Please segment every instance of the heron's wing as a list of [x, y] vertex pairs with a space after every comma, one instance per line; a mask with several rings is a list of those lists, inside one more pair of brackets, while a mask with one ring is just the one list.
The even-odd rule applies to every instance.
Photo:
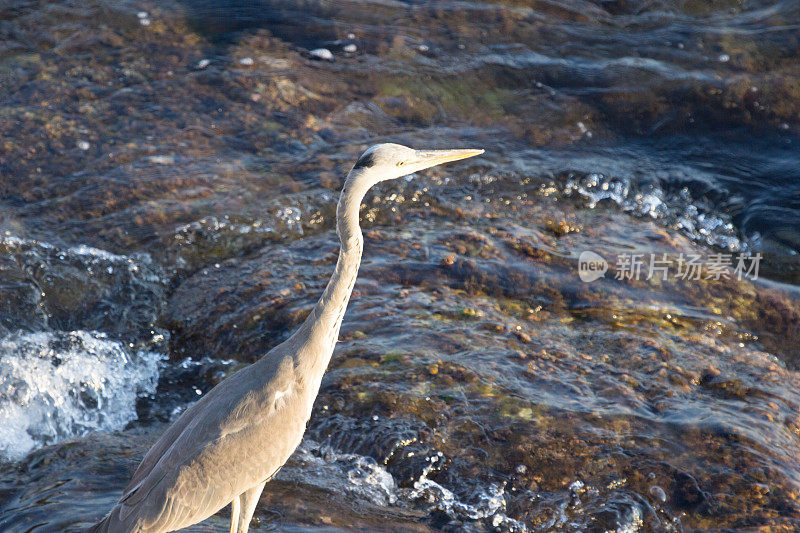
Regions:
[[248, 434], [249, 427], [274, 415], [280, 404], [279, 399], [283, 392], [295, 382], [294, 361], [290, 356], [262, 360], [238, 372], [221, 383], [190, 408], [169, 428], [149, 451], [120, 500], [120, 516], [123, 520], [132, 513], [138, 515], [148, 523], [167, 524], [187, 513], [202, 512], [204, 507], [214, 503], [213, 493], [219, 492], [220, 484], [231, 483], [230, 478], [241, 477], [233, 470], [242, 468], [242, 460], [229, 451]]
[[131, 494], [142, 482], [150, 473], [158, 461], [176, 440], [184, 430], [194, 417], [197, 411], [202, 409], [201, 401], [198, 401], [187, 408], [181, 415], [159, 438], [150, 448], [136, 470], [131, 480], [123, 492], [123, 498]]
[[[222, 392], [222, 388], [227, 388], [229, 379], [235, 381], [238, 372], [219, 384], [198, 401], [187, 408], [179, 417], [159, 438], [150, 448], [136, 470], [131, 480], [123, 492], [123, 499], [130, 495], [149, 475], [158, 462], [181, 435], [186, 428], [196, 417], [200, 413], [207, 409], [207, 404]], [[248, 369], [244, 368], [241, 372]]]

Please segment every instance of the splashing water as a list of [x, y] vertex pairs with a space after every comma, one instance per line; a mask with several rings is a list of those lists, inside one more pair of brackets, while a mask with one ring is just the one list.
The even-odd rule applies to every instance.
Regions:
[[[405, 507], [409, 506], [420, 507], [428, 513], [438, 511], [457, 521], [487, 521], [495, 530], [513, 533], [523, 533], [528, 531], [524, 524], [507, 516], [504, 485], [495, 483], [486, 488], [478, 488], [474, 503], [467, 503], [458, 499], [452, 491], [427, 477], [437, 469], [437, 463], [444, 460], [444, 456], [440, 451], [430, 457], [429, 463], [410, 489], [399, 488], [392, 474], [372, 458], [352, 453], [344, 453], [306, 438], [296, 452], [296, 456], [303, 464], [298, 473], [302, 482], [332, 490], [345, 492], [376, 505]], [[288, 472], [284, 470], [277, 477], [286, 477]]]
[[491, 518], [491, 524], [496, 530], [517, 533], [527, 532], [527, 527], [522, 523], [505, 515], [506, 507], [504, 484], [493, 483], [486, 489], [480, 489], [475, 503], [471, 504], [460, 501], [450, 490], [428, 478], [431, 472], [436, 469], [437, 463], [444, 460], [444, 455], [440, 452], [430, 457], [430, 461], [407, 495], [409, 500], [428, 502], [428, 511], [437, 510], [456, 520], [465, 520], [478, 521]]
[[301, 473], [303, 482], [333, 490], [346, 492], [377, 505], [388, 505], [397, 503], [396, 486], [395, 481], [391, 474], [378, 464], [374, 459], [356, 454], [340, 453], [307, 438], [296, 451], [297, 457], [304, 464]]
[[694, 201], [687, 189], [683, 188], [676, 194], [670, 194], [657, 186], [637, 187], [628, 178], [611, 178], [603, 174], [594, 173], [583, 176], [570, 175], [562, 190], [566, 196], [578, 195], [587, 199], [589, 208], [594, 210], [603, 200], [610, 200], [624, 211], [640, 217], [652, 218], [668, 226], [681, 230], [691, 238], [696, 241], [734, 251], [746, 251], [747, 245], [740, 237], [728, 215], [716, 213]]
[[44, 332], [11, 334], [0, 341], [0, 458], [18, 461], [33, 449], [94, 431], [111, 431], [120, 429], [136, 417], [135, 403], [139, 396], [154, 393], [158, 378], [158, 364], [163, 356], [150, 352], [128, 353], [121, 343], [110, 340], [102, 333], [82, 331], [66, 332]]
[[[147, 254], [136, 254], [132, 256], [120, 255], [101, 249], [82, 244], [72, 247], [60, 248], [50, 243], [38, 240], [22, 238], [6, 232], [5, 235], [0, 236], [0, 245], [4, 246], [10, 251], [25, 256], [35, 256], [44, 252], [50, 252], [61, 261], [76, 260], [85, 265], [102, 265], [109, 274], [114, 273], [114, 267], [123, 267], [132, 273], [138, 273], [142, 270], [138, 262], [150, 268], [151, 260]], [[153, 282], [161, 282], [160, 278], [148, 268], [143, 276], [145, 280]]]

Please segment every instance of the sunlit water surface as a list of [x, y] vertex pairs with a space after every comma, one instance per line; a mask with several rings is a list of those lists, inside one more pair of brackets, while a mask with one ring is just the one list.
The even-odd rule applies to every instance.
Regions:
[[[393, 141], [420, 147], [483, 147], [484, 156], [376, 187], [363, 206], [365, 256], [339, 342], [302, 446], [263, 494], [253, 531], [736, 531], [800, 529], [800, 138], [800, 3], [783, 1], [354, 2], [44, 2], [12, 0], [0, 6], [0, 509], [0, 531], [76, 531], [101, 517], [116, 501], [146, 449], [181, 411], [229, 374], [285, 339], [312, 308], [335, 264], [334, 208], [343, 177], [361, 151], [374, 142]], [[761, 253], [760, 279], [617, 279], [619, 255], [671, 257], [694, 254], [707, 263], [720, 254]], [[589, 249], [611, 262], [606, 276], [587, 284], [578, 279], [578, 256]], [[188, 531], [228, 531], [227, 510]]]

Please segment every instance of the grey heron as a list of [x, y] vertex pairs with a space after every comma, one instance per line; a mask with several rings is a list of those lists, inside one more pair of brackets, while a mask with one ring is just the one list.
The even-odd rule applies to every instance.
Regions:
[[305, 321], [286, 341], [272, 349], [256, 362], [225, 379], [189, 408], [166, 430], [145, 455], [117, 504], [101, 522], [90, 528], [90, 532], [149, 533], [173, 531], [201, 522], [231, 503], [231, 533], [246, 533], [263, 488], [289, 458], [301, 441], [325, 372], [330, 360], [361, 261], [363, 238], [359, 223], [360, 206], [368, 190], [379, 182], [397, 178], [437, 165], [478, 155], [484, 150], [416, 150], [396, 144], [385, 143], [373, 146], [364, 152], [348, 174], [337, 207], [337, 231], [340, 242], [340, 251], [335, 269], [322, 295]]

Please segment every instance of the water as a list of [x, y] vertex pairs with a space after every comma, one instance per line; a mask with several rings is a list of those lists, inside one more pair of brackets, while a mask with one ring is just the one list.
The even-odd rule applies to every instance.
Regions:
[[93, 431], [112, 431], [124, 428], [127, 423], [136, 418], [135, 404], [137, 395], [152, 394], [155, 390], [158, 374], [158, 357], [151, 353], [139, 353], [134, 356], [128, 355], [120, 343], [106, 340], [105, 335], [82, 331], [69, 332], [43, 332], [10, 336], [0, 341], [4, 353], [0, 365], [0, 382], [2, 386], [2, 401], [0, 408], [3, 418], [0, 446], [4, 457], [17, 460], [39, 447]]
[[[109, 510], [147, 448], [181, 411], [229, 374], [286, 338], [311, 309], [336, 262], [335, 203], [342, 178], [364, 148], [381, 140], [431, 148], [483, 147], [484, 156], [376, 187], [364, 205], [365, 261], [303, 445], [267, 489], [256, 514], [255, 531], [589, 531], [792, 530], [800, 528], [800, 349], [800, 97], [800, 8], [795, 1], [717, 2], [342, 2], [6, 2], [0, 9], [0, 421], [0, 531], [70, 531], [86, 526]], [[716, 254], [762, 254], [758, 279], [616, 279], [624, 255], [667, 256], [673, 273], [680, 253], [710, 263]], [[588, 249], [609, 261], [607, 275], [588, 284], [578, 279], [578, 257]], [[227, 510], [190, 531], [227, 531]]]

